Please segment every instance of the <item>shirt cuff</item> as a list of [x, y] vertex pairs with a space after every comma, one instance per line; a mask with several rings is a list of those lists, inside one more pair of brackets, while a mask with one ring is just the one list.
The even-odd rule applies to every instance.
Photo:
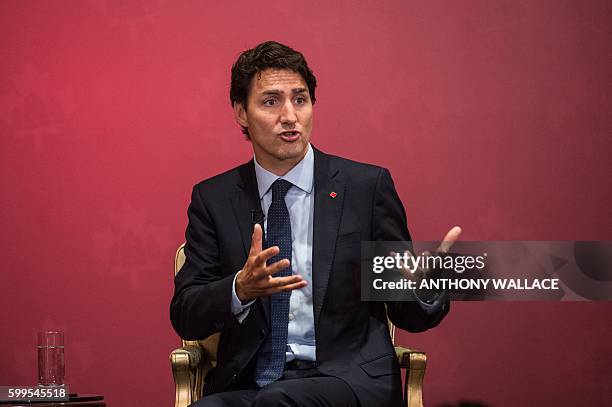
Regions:
[[256, 301], [254, 299], [243, 305], [240, 300], [237, 296], [236, 291], [236, 281], [237, 275], [243, 270], [241, 270], [236, 273], [232, 285], [232, 293], [231, 310], [238, 322], [242, 323], [244, 319], [248, 316], [250, 310], [250, 306]]

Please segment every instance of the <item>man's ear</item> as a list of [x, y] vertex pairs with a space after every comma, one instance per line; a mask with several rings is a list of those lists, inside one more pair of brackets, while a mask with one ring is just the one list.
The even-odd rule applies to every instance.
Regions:
[[247, 127], [248, 129], [248, 123], [247, 118], [246, 111], [242, 103], [236, 102], [235, 102], [233, 106], [234, 113], [235, 119], [238, 124], [243, 127]]

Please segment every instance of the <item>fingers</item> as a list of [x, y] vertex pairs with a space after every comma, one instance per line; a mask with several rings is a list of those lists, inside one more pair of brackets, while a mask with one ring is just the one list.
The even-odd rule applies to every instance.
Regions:
[[284, 291], [289, 291], [305, 287], [309, 283], [298, 275], [292, 275], [290, 276], [273, 278], [269, 276], [265, 282], [260, 282], [254, 292], [257, 297], [272, 295], [272, 294]]
[[[408, 250], [404, 250], [404, 254], [408, 255], [407, 256], [407, 257], [411, 257], [413, 256], [411, 252]], [[397, 253], [393, 251], [390, 251], [389, 254], [391, 257], [395, 257]]]
[[295, 276], [283, 277], [279, 277], [271, 279], [269, 288], [265, 290], [265, 295], [271, 295], [275, 293], [282, 292], [290, 291], [296, 289], [301, 289], [307, 285], [307, 281], [303, 280], [301, 276], [293, 275]]
[[299, 275], [291, 275], [291, 276], [271, 278], [268, 283], [268, 288], [281, 288], [288, 285], [306, 285], [307, 282]]
[[[407, 259], [411, 259], [413, 258], [413, 254], [410, 251], [406, 249], [403, 253], [404, 255]], [[410, 268], [407, 262], [402, 262], [400, 267], [401, 269], [406, 271], [410, 269]], [[392, 251], [390, 251], [389, 254], [391, 257], [395, 257], [397, 254], [396, 252]]]
[[281, 271], [290, 266], [290, 261], [287, 259], [282, 259], [270, 265], [266, 268], [267, 274], [272, 275]]
[[270, 294], [277, 292], [290, 291], [296, 289], [300, 289], [306, 286], [308, 284], [307, 283], [304, 279], [303, 281], [291, 284], [284, 285], [273, 289], [271, 293]]
[[259, 252], [256, 256], [254, 260], [253, 265], [256, 267], [262, 267], [266, 265], [267, 260], [273, 257], [279, 253], [281, 249], [277, 246], [273, 246], [271, 247]]
[[259, 225], [257, 222], [254, 226], [252, 237], [251, 245], [250, 249], [249, 256], [254, 256], [258, 254], [262, 251], [262, 238], [263, 234], [260, 223]]
[[282, 259], [277, 261], [273, 263], [266, 267], [267, 260], [274, 256], [278, 254], [280, 250], [276, 245], [263, 251], [257, 255], [252, 263], [251, 268], [253, 273], [256, 278], [266, 278], [285, 269], [290, 266], [290, 261], [287, 259]]
[[447, 253], [455, 242], [459, 237], [462, 232], [462, 230], [459, 226], [455, 226], [448, 231], [443, 240], [438, 249], [437, 248], [438, 253]]

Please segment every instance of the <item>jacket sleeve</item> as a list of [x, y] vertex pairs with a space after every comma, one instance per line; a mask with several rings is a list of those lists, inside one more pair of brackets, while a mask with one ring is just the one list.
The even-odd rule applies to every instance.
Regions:
[[[389, 171], [383, 168], [379, 173], [374, 197], [372, 223], [373, 241], [412, 241], [408, 230], [405, 210], [395, 188]], [[450, 309], [450, 303], [446, 295], [442, 300], [432, 304], [428, 304], [416, 298], [412, 301], [386, 301], [388, 315], [395, 326], [411, 332], [421, 332], [438, 325]]]
[[201, 186], [197, 185], [193, 189], [191, 202], [188, 211], [188, 226], [186, 232], [185, 263], [175, 278], [175, 289], [170, 308], [170, 315], [172, 324], [176, 332], [185, 340], [203, 339], [212, 334], [219, 331], [228, 323], [235, 323], [231, 310], [232, 286], [234, 277], [238, 270], [229, 273], [222, 270], [219, 259], [220, 253], [217, 238], [217, 229], [201, 194]]

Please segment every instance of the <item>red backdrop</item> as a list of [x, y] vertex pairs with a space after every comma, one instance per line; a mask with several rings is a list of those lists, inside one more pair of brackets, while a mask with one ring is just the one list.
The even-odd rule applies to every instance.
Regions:
[[[183, 239], [189, 196], [193, 183], [250, 159], [251, 151], [232, 118], [228, 95], [230, 65], [241, 50], [272, 38], [304, 51], [320, 82], [312, 142], [324, 151], [389, 167], [407, 210], [411, 231], [416, 239], [439, 239], [451, 224], [463, 225], [465, 239], [611, 239], [612, 3], [607, 1], [325, 2], [197, 2], [93, 0], [77, 2], [39, 1], [0, 1], [0, 127], [2, 288], [1, 309], [0, 385], [35, 383], [35, 331], [54, 327], [66, 332], [67, 381], [74, 391], [104, 394], [110, 406], [171, 405], [173, 390], [168, 354], [179, 342], [168, 321], [174, 249]], [[419, 335], [399, 334], [399, 343], [427, 350], [430, 360], [424, 389], [428, 406], [470, 400], [497, 406], [536, 405], [602, 405], [611, 392], [610, 303], [456, 303], [445, 322], [433, 331]]]

